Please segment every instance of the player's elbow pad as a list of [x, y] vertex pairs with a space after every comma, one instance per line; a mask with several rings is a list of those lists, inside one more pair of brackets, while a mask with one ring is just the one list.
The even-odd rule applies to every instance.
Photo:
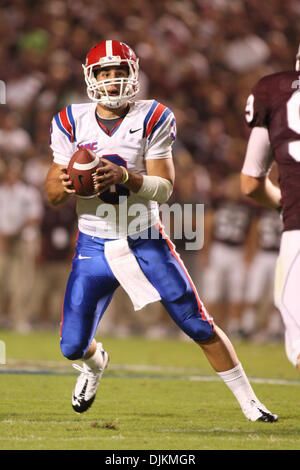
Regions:
[[173, 186], [171, 182], [167, 179], [159, 176], [143, 175], [143, 181], [142, 185], [136, 194], [148, 200], [152, 200], [157, 202], [161, 204], [165, 202], [169, 199], [171, 195], [173, 190]]

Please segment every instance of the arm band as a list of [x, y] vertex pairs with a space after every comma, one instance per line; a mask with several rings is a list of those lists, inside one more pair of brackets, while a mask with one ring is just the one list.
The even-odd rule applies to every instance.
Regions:
[[161, 177], [157, 176], [143, 175], [143, 181], [142, 185], [136, 194], [146, 199], [155, 201], [159, 203], [163, 203], [167, 201], [170, 197], [172, 193], [173, 189], [173, 185], [168, 179]]

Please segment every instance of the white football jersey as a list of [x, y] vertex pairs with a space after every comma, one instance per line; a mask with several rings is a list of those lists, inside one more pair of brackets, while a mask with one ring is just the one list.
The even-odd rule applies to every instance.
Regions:
[[[52, 121], [51, 126], [50, 145], [52, 149], [55, 163], [67, 166], [75, 151], [82, 147], [87, 147], [98, 155], [139, 174], [146, 174], [145, 159], [172, 158], [171, 146], [176, 137], [176, 126], [174, 114], [165, 106], [154, 100], [130, 101], [130, 109], [124, 118], [120, 119], [110, 132], [97, 122], [96, 115], [96, 103], [87, 103], [70, 105], [55, 116]], [[77, 197], [77, 209], [79, 230], [89, 235], [104, 238], [122, 238], [139, 232], [158, 222], [159, 218], [158, 206], [155, 201], [149, 201], [131, 192], [124, 186], [118, 184], [113, 186], [99, 197], [85, 198]]]

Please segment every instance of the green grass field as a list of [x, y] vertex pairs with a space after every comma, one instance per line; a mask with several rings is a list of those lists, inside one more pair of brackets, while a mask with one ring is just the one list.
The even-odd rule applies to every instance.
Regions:
[[104, 375], [93, 406], [87, 413], [80, 415], [73, 412], [71, 405], [71, 394], [77, 374], [69, 362], [60, 355], [58, 334], [42, 332], [21, 336], [9, 331], [0, 330], [0, 338], [6, 345], [6, 365], [0, 365], [0, 450], [7, 450], [97, 450], [300, 450], [300, 377], [287, 360], [283, 344], [256, 345], [249, 343], [235, 343], [238, 354], [258, 396], [280, 418], [277, 423], [251, 423], [246, 420], [232, 394], [217, 377], [195, 343], [171, 340], [153, 341], [137, 338], [119, 339], [107, 337], [101, 339], [110, 356], [109, 367]]

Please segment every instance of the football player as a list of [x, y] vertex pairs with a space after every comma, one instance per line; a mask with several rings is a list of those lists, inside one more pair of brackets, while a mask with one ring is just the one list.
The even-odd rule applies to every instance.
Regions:
[[[88, 95], [92, 102], [68, 106], [54, 117], [51, 127], [51, 144], [54, 160], [48, 174], [46, 186], [49, 200], [55, 205], [63, 203], [74, 191], [66, 169], [73, 154], [81, 146], [87, 146], [102, 159], [103, 165], [96, 170], [95, 181], [97, 196], [87, 199], [77, 198], [77, 210], [79, 221], [79, 230], [75, 255], [65, 293], [61, 334], [61, 350], [64, 356], [71, 360], [83, 359], [83, 368], [77, 365], [81, 373], [73, 390], [72, 404], [75, 411], [80, 413], [86, 411], [94, 400], [98, 385], [109, 358], [101, 343], [97, 344], [94, 336], [98, 325], [117, 287], [121, 284], [140, 307], [149, 301], [160, 300], [178, 326], [201, 347], [213, 367], [235, 395], [247, 420], [272, 422], [278, 419], [257, 399], [229, 340], [221, 330], [217, 327], [203, 305], [193, 283], [174, 246], [166, 235], [159, 221], [158, 204], [168, 200], [172, 192], [174, 181], [174, 170], [171, 147], [176, 135], [175, 117], [170, 109], [155, 100], [133, 100], [139, 91], [138, 70], [138, 60], [132, 49], [122, 42], [107, 40], [100, 43], [90, 50], [83, 66]], [[132, 225], [131, 221], [138, 221], [138, 229]], [[128, 217], [123, 217], [126, 206]]]
[[213, 201], [211, 209], [205, 213], [207, 230], [205, 236], [205, 250], [208, 250], [208, 262], [203, 273], [203, 296], [208, 309], [214, 312], [214, 317], [220, 327], [230, 333], [231, 337], [239, 338], [240, 332], [240, 320], [243, 302], [246, 277], [245, 260], [245, 249], [247, 245], [252, 215], [252, 209], [249, 202], [241, 194], [239, 173], [234, 173], [225, 179], [223, 194]]
[[[264, 77], [255, 85], [248, 99], [246, 107], [246, 120], [251, 129], [247, 150], [241, 176], [241, 184], [243, 193], [263, 205], [271, 209], [282, 211], [283, 223], [283, 232], [275, 276], [275, 303], [281, 313], [285, 328], [285, 343], [287, 356], [291, 363], [300, 370], [300, 316], [298, 296], [298, 289], [300, 270], [300, 260], [299, 256], [300, 240], [300, 117], [300, 45], [296, 60], [296, 70], [272, 74]], [[273, 183], [268, 173], [273, 161], [277, 163], [279, 175], [279, 187]]]
[[[279, 215], [276, 211], [259, 206], [252, 223], [248, 265], [248, 272], [245, 293], [245, 306], [243, 314], [242, 328], [246, 336], [249, 336], [256, 333], [256, 328], [260, 329], [265, 325], [265, 333], [261, 330], [255, 338], [270, 339], [280, 333], [279, 328], [282, 330], [280, 315], [277, 309], [275, 309], [272, 293], [274, 282], [274, 276], [276, 263], [279, 251], [282, 229], [282, 221]], [[257, 313], [263, 313], [262, 318], [257, 319]], [[277, 332], [275, 332], [275, 327], [277, 327]]]

